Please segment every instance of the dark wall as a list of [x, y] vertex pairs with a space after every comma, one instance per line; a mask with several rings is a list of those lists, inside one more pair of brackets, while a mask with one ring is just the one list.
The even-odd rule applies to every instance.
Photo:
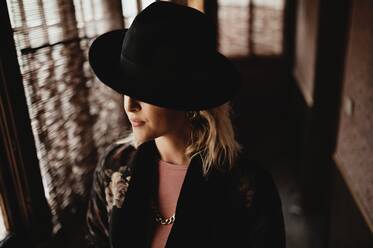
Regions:
[[[372, 71], [371, 62], [371, 52], [366, 48], [371, 40], [370, 32], [356, 32], [366, 28], [371, 21], [372, 5], [370, 1], [354, 1], [344, 0], [334, 4], [330, 1], [320, 1], [317, 6], [317, 1], [303, 0], [298, 4], [297, 23], [296, 48], [294, 72], [298, 87], [298, 95], [302, 96], [304, 100], [299, 100], [297, 107], [304, 118], [302, 129], [301, 161], [298, 178], [302, 189], [303, 204], [307, 217], [320, 219], [319, 235], [322, 242], [322, 247], [371, 247], [373, 236], [367, 225], [367, 218], [363, 217], [360, 205], [356, 201], [356, 197], [351, 197], [349, 186], [360, 182], [349, 182], [347, 178], [340, 175], [340, 167], [334, 159], [341, 113], [344, 108], [342, 97], [342, 89], [345, 79], [358, 74], [365, 73], [365, 78], [353, 78], [350, 83], [356, 87], [361, 83], [371, 82]], [[357, 147], [349, 140], [345, 140], [347, 147], [352, 148], [344, 150], [345, 157], [358, 157], [363, 149], [352, 149]], [[364, 174], [361, 167], [357, 167], [353, 160], [348, 164], [351, 174]], [[366, 87], [364, 91], [360, 86], [360, 95], [356, 95], [357, 99], [366, 95], [372, 96], [372, 88]], [[349, 66], [354, 58], [353, 69], [348, 76]], [[366, 104], [361, 103], [360, 107], [371, 113], [371, 109], [365, 108]], [[351, 50], [356, 50], [355, 56], [347, 55]], [[366, 180], [361, 183], [366, 186], [372, 183]], [[355, 122], [365, 126], [365, 120], [359, 121]], [[373, 133], [371, 128], [364, 139]], [[366, 152], [372, 151], [370, 147], [366, 147]], [[371, 158], [363, 160], [368, 164]], [[355, 24], [358, 19], [360, 24]]]
[[373, 26], [369, 24], [373, 23], [373, 2], [368, 0], [361, 0], [359, 1], [352, 1], [352, 7], [350, 31], [349, 33], [343, 86], [342, 102], [340, 112], [341, 113], [336, 156], [337, 165], [340, 170], [372, 231], [373, 231], [373, 131], [373, 58]]
[[282, 58], [264, 59], [257, 58], [252, 60], [244, 60], [236, 62], [241, 71], [244, 81], [244, 85], [235, 102], [236, 118], [236, 124], [238, 131], [240, 140], [244, 145], [250, 155], [260, 161], [267, 165], [290, 159], [296, 156], [298, 138], [296, 130], [298, 126], [296, 118], [299, 117], [293, 114], [292, 93], [292, 88], [288, 70]]
[[345, 180], [337, 168], [335, 167], [333, 174], [332, 188], [331, 205], [332, 210], [330, 220], [330, 225], [329, 248], [369, 248], [373, 247], [373, 236], [362, 214], [345, 182]]

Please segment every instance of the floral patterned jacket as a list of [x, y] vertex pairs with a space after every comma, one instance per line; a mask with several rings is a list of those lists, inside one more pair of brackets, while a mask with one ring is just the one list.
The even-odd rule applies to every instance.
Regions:
[[[285, 232], [281, 200], [276, 186], [269, 172], [242, 153], [236, 162], [233, 170], [215, 169], [205, 176], [203, 175], [201, 158], [197, 156], [193, 157], [186, 174], [177, 203], [176, 212], [176, 219], [173, 225], [166, 244], [166, 248], [175, 247], [220, 247], [285, 248]], [[108, 247], [115, 248], [150, 247], [153, 229], [155, 225], [150, 205], [152, 196], [156, 194], [157, 177], [156, 162], [160, 156], [153, 140], [144, 143], [136, 149], [129, 144], [120, 144], [114, 143], [109, 146], [101, 157], [98, 165], [94, 173], [92, 189], [87, 214], [87, 232], [86, 237], [89, 247], [100, 248]]]

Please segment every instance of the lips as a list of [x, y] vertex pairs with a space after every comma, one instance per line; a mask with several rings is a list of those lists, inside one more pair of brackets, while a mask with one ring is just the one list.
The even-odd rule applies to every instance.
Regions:
[[130, 121], [133, 127], [137, 127], [141, 126], [145, 124], [145, 122], [139, 119], [130, 119]]

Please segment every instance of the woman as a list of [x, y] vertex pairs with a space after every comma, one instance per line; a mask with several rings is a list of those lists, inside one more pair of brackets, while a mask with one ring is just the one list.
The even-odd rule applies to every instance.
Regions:
[[89, 53], [90, 65], [99, 79], [124, 97], [124, 109], [132, 125], [132, 132], [125, 139], [115, 142], [106, 149], [94, 173], [93, 185], [87, 213], [87, 237], [91, 247], [260, 247], [285, 248], [284, 225], [280, 197], [270, 174], [254, 161], [249, 159], [236, 141], [230, 117], [231, 111], [230, 102], [240, 88], [241, 83], [239, 73], [228, 59], [216, 51], [214, 26], [204, 14], [192, 8], [167, 2], [155, 2], [138, 14], [129, 28], [110, 32], [100, 36], [92, 43]]

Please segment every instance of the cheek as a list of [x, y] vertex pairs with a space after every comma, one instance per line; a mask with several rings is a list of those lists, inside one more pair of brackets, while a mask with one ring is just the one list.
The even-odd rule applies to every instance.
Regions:
[[143, 110], [143, 116], [146, 120], [146, 124], [142, 128], [138, 128], [135, 133], [137, 133], [139, 137], [141, 136], [145, 139], [153, 139], [171, 132], [174, 132], [178, 130], [183, 127], [185, 121], [183, 112], [168, 110], [167, 109], [151, 107], [149, 106], [148, 108], [144, 107]]
[[163, 113], [158, 115], [159, 116], [158, 120], [157, 127], [162, 127], [159, 129], [161, 129], [163, 133], [168, 132], [173, 132], [182, 128], [184, 124], [184, 119], [182, 115], [178, 112], [174, 112], [170, 111], [170, 112]]
[[166, 116], [162, 113], [154, 113], [150, 122], [149, 123], [149, 128], [153, 130], [153, 132], [155, 132], [160, 135], [164, 133], [168, 128], [169, 124], [171, 120]]
[[147, 121], [148, 119], [147, 126], [147, 130], [155, 135], [160, 136], [169, 131], [170, 128], [172, 128], [173, 124], [172, 125], [173, 120], [172, 116], [169, 115], [168, 111], [164, 111], [160, 110], [156, 111], [154, 110], [147, 114]]

